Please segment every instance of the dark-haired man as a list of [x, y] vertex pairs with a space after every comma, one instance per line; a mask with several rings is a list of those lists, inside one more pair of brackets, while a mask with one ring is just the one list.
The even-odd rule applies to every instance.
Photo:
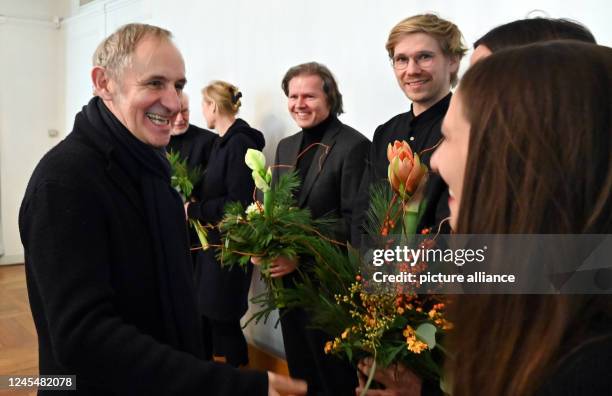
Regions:
[[[338, 218], [339, 224], [335, 238], [340, 241], [348, 241], [353, 217], [353, 200], [361, 179], [370, 142], [359, 132], [341, 122], [337, 117], [343, 113], [342, 97], [332, 73], [322, 64], [312, 62], [291, 67], [283, 78], [282, 88], [288, 99], [288, 111], [301, 131], [280, 141], [276, 152], [275, 165], [290, 165], [292, 168], [278, 167], [274, 173], [274, 180], [289, 169], [296, 169], [302, 184], [295, 196], [300, 206], [309, 208], [314, 218], [326, 215]], [[346, 362], [323, 352], [326, 336], [323, 332], [310, 329], [311, 324], [308, 316], [303, 310], [293, 310], [284, 313], [281, 320], [284, 343], [290, 374], [295, 377], [307, 380], [310, 394], [335, 396], [353, 395], [356, 384], [355, 370]], [[270, 267], [272, 277], [284, 277], [286, 287], [291, 287], [294, 279], [297, 262], [280, 256]], [[309, 258], [304, 257], [298, 259], [306, 272]]]

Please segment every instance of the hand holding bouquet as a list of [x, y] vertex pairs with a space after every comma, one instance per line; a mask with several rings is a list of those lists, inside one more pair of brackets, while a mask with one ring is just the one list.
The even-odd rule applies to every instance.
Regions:
[[225, 216], [218, 226], [223, 236], [219, 258], [222, 265], [235, 265], [246, 266], [250, 259], [255, 263], [261, 265], [262, 275], [268, 286], [268, 292], [255, 298], [255, 302], [263, 304], [263, 310], [255, 314], [255, 319], [266, 318], [271, 311], [277, 308], [286, 306], [282, 279], [275, 275], [283, 275], [284, 271], [274, 272], [273, 261], [286, 260], [296, 263], [299, 256], [313, 255], [321, 235], [317, 229], [325, 224], [325, 220], [313, 220], [308, 209], [299, 208], [293, 197], [293, 191], [300, 185], [297, 175], [293, 172], [282, 175], [276, 185], [271, 185], [272, 169], [266, 167], [264, 154], [260, 151], [249, 149], [245, 157], [245, 162], [252, 171], [252, 176], [257, 189], [263, 193], [263, 203], [254, 197], [254, 202], [245, 209], [240, 202], [231, 203], [226, 206]]

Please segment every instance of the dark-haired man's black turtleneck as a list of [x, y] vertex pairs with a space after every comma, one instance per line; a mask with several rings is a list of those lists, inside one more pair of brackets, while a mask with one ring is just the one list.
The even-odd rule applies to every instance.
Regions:
[[298, 160], [296, 164], [296, 168], [301, 181], [303, 182], [311, 165], [318, 147], [315, 143], [319, 143], [321, 142], [326, 131], [332, 122], [333, 122], [337, 119], [335, 115], [330, 114], [326, 119], [313, 127], [303, 129], [304, 134], [300, 148], [300, 153], [310, 146], [314, 145], [304, 153]]

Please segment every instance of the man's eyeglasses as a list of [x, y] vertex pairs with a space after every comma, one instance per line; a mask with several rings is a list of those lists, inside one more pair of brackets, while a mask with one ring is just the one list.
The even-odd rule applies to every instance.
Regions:
[[411, 57], [406, 55], [399, 54], [395, 56], [390, 59], [392, 65], [395, 70], [403, 70], [407, 68], [409, 64], [411, 58], [416, 65], [421, 68], [427, 68], [431, 66], [434, 60], [435, 54], [430, 52], [421, 52]]

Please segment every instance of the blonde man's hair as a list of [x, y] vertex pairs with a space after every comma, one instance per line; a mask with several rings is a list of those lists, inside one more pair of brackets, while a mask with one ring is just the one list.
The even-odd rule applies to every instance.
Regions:
[[215, 102], [221, 114], [236, 115], [238, 112], [241, 105], [241, 100], [242, 94], [237, 87], [225, 81], [214, 80], [201, 90], [205, 100]]
[[[394, 55], [394, 48], [403, 37], [408, 34], [419, 33], [423, 33], [431, 36], [435, 38], [444, 54], [452, 59], [456, 59], [458, 63], [467, 51], [462, 39], [462, 35], [458, 27], [453, 23], [437, 16], [433, 14], [423, 14], [409, 17], [401, 21], [392, 28], [385, 47], [391, 59]], [[451, 85], [456, 86], [458, 70], [451, 74]]]
[[114, 77], [119, 76], [126, 66], [131, 65], [132, 56], [138, 43], [146, 36], [152, 36], [156, 38], [170, 41], [172, 37], [171, 31], [155, 26], [146, 24], [132, 23], [121, 27], [101, 42], [94, 53], [92, 61], [94, 66], [99, 66], [103, 67]]

